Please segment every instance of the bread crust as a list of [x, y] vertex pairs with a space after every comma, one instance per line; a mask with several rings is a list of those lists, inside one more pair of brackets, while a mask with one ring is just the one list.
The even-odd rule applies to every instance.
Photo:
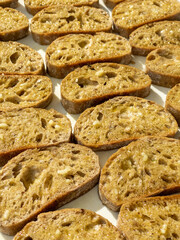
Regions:
[[[19, 208], [19, 214], [17, 218], [15, 212], [18, 210], [9, 203], [16, 199], [16, 196], [10, 196], [3, 200], [11, 205], [3, 210], [4, 212], [9, 211], [15, 217], [10, 217], [6, 219], [6, 213], [4, 221], [1, 212], [0, 225], [0, 231], [9, 235], [14, 235], [23, 228], [26, 223], [35, 219], [39, 213], [51, 210], [54, 210], [75, 199], [84, 194], [95, 186], [98, 181], [100, 172], [99, 159], [97, 155], [91, 150], [85, 147], [69, 143], [67, 144], [62, 144], [56, 147], [51, 147], [40, 150], [35, 149], [33, 150], [27, 150], [11, 160], [7, 165], [3, 167], [0, 173], [0, 177], [3, 182], [3, 176], [7, 174], [11, 171], [10, 168], [16, 169], [21, 165], [23, 166], [18, 173], [14, 172], [16, 176], [16, 179], [12, 176], [11, 182], [16, 181], [17, 185], [22, 182], [24, 186], [24, 191], [21, 189], [17, 190], [16, 194], [21, 194], [21, 201], [24, 202], [21, 211]], [[37, 203], [34, 200], [30, 209], [28, 204], [25, 199], [28, 193], [30, 198], [35, 194], [39, 196]], [[51, 175], [59, 186], [56, 186], [55, 183], [49, 186], [50, 178], [47, 183], [43, 183]], [[76, 163], [73, 168], [69, 166], [67, 162], [73, 162], [72, 158], [76, 158]], [[74, 176], [74, 180], [69, 180], [69, 184], [64, 181], [72, 174]], [[75, 176], [76, 173], [73, 173], [73, 169], [79, 173], [80, 171], [81, 176]], [[28, 186], [28, 178], [24, 174], [29, 175], [30, 180], [29, 180], [32, 185]], [[38, 163], [44, 157], [44, 165]], [[48, 171], [46, 177], [41, 171]], [[41, 184], [38, 187], [36, 183], [38, 179]], [[41, 187], [43, 191], [41, 196], [39, 193]], [[34, 162], [38, 162], [36, 166], [33, 166]], [[59, 161], [59, 166], [63, 165], [63, 168], [57, 166]], [[51, 166], [48, 166], [47, 161], [49, 161]], [[28, 213], [24, 213], [28, 207]], [[46, 200], [42, 201], [43, 195]], [[39, 168], [42, 170], [37, 174]], [[49, 198], [45, 196], [49, 193]], [[34, 177], [34, 172], [31, 171], [35, 171], [36, 175]], [[38, 204], [38, 207], [32, 206]], [[4, 195], [8, 193], [5, 191]], [[63, 183], [66, 187], [62, 186]], [[64, 158], [66, 155], [66, 161]], [[47, 193], [47, 188], [49, 188]]]
[[0, 7], [4, 7], [3, 8], [7, 7], [16, 8], [18, 5], [18, 0], [8, 0], [4, 1], [1, 1], [0, 3]]

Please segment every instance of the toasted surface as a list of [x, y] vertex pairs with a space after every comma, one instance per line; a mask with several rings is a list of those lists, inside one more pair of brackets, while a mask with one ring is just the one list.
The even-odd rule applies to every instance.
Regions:
[[153, 50], [160, 48], [167, 45], [173, 45], [180, 46], [180, 34], [179, 30], [180, 26], [180, 21], [162, 21], [158, 22], [155, 22], [143, 25], [131, 33], [130, 36], [129, 41], [132, 47], [132, 50], [133, 54], [140, 55], [146, 55]]
[[[59, 78], [63, 78], [70, 72], [76, 68], [83, 65], [91, 63], [112, 61], [113, 62], [119, 62], [127, 64], [131, 61], [131, 48], [129, 42], [124, 38], [120, 36], [110, 33], [98, 33], [94, 35], [84, 34], [71, 34], [61, 37], [57, 39], [49, 45], [46, 51], [46, 60], [48, 71], [51, 76]], [[71, 51], [68, 50], [71, 49]]]
[[131, 143], [127, 146], [120, 149], [109, 158], [106, 163], [101, 172], [99, 188], [100, 196], [103, 203], [113, 210], [118, 211], [121, 205], [129, 201], [133, 201], [136, 199], [160, 194], [164, 191], [174, 192], [180, 189], [180, 161], [179, 163], [180, 155], [180, 140], [173, 139], [162, 137], [145, 137]]
[[87, 65], [81, 68], [76, 69], [65, 77], [61, 83], [61, 91], [62, 103], [65, 109], [70, 113], [79, 113], [83, 111], [87, 108], [97, 104], [109, 98], [120, 95], [133, 95], [141, 97], [145, 97], [149, 94], [151, 82], [151, 79], [142, 71], [130, 66], [113, 63], [98, 63], [91, 65]]
[[27, 10], [30, 14], [34, 15], [41, 10], [49, 6], [56, 5], [64, 4], [65, 5], [82, 6], [98, 6], [98, 0], [24, 0], [25, 6]]
[[172, 87], [176, 84], [180, 82], [180, 46], [168, 46], [163, 48], [155, 50], [148, 54], [147, 58], [146, 59], [146, 70], [147, 74], [151, 77], [152, 81], [152, 83], [162, 86], [167, 87]]
[[180, 233], [180, 224], [179, 220], [180, 216], [180, 195], [175, 195], [170, 197], [166, 196], [167, 197], [160, 197], [144, 199], [134, 202], [123, 205], [121, 209], [118, 221], [118, 227], [123, 230], [125, 234], [129, 240], [147, 240], [151, 239], [155, 240], [162, 239], [169, 239], [174, 240], [179, 239]]
[[8, 41], [10, 42], [0, 42], [0, 74], [13, 74], [24, 75], [31, 74], [40, 75], [44, 73], [44, 65], [43, 60], [40, 54], [33, 49], [26, 45], [16, 42]]
[[96, 150], [104, 150], [111, 149], [126, 145], [131, 141], [135, 140], [141, 137], [149, 135], [168, 136], [174, 136], [178, 128], [177, 123], [172, 115], [161, 106], [151, 101], [146, 100], [141, 98], [130, 96], [125, 96], [123, 97], [116, 97], [94, 107], [86, 109], [79, 117], [76, 122], [74, 131], [75, 137], [77, 142], [83, 145], [88, 146]]
[[118, 229], [112, 225], [109, 221], [94, 212], [88, 210], [82, 209], [77, 209], [71, 208], [73, 209], [64, 209], [57, 211], [42, 214], [38, 216], [38, 221], [32, 222], [25, 226], [23, 230], [17, 234], [14, 238], [14, 240], [21, 240], [29, 238], [35, 240], [42, 240], [48, 236], [49, 240], [57, 239], [57, 238], [70, 240], [75, 239], [83, 240], [83, 239], [87, 238], [90, 240], [96, 239], [99, 240], [125, 240], [125, 239]]
[[82, 146], [67, 143], [54, 147], [50, 147], [42, 150], [34, 149], [25, 151], [9, 161], [0, 171], [0, 194], [1, 198], [0, 209], [0, 230], [5, 233], [13, 235], [22, 228], [25, 224], [33, 219], [41, 212], [46, 211], [49, 209], [55, 209], [76, 198], [83, 194], [92, 188], [98, 181], [100, 170], [98, 157], [92, 150]]
[[31, 148], [36, 148], [45, 147], [53, 145], [57, 145], [64, 142], [69, 142], [71, 137], [71, 125], [70, 121], [67, 117], [53, 109], [49, 110], [42, 109], [36, 108], [28, 108], [21, 110], [17, 110], [6, 112], [2, 112], [0, 115], [0, 165], [2, 165], [6, 159], [6, 157], [10, 157], [24, 150]]
[[32, 75], [0, 75], [0, 111], [11, 111], [17, 109], [21, 109], [31, 107], [45, 107], [49, 104], [52, 99], [53, 93], [51, 80], [48, 77], [44, 76], [36, 75], [38, 76]]
[[180, 84], [178, 84], [174, 86], [168, 93], [166, 97], [166, 101], [165, 106], [168, 111], [174, 116], [180, 126]]
[[94, 33], [102, 31], [107, 32], [111, 30], [112, 26], [112, 22], [107, 12], [102, 9], [95, 8], [86, 6], [78, 7], [73, 6], [69, 5], [64, 6], [63, 4], [59, 6], [53, 6], [46, 8], [38, 13], [32, 18], [31, 23], [31, 30], [33, 38], [35, 41], [41, 44], [49, 44], [57, 38], [61, 36], [66, 35], [72, 33]]
[[7, 7], [9, 7], [16, 8], [18, 4], [18, 0], [0, 0], [0, 6], [4, 8]]
[[0, 41], [18, 40], [28, 35], [29, 22], [27, 17], [19, 11], [11, 8], [1, 8], [0, 6]]
[[121, 35], [125, 37], [128, 37], [131, 32], [137, 28], [147, 23], [163, 20], [168, 19], [173, 19], [171, 18], [177, 19], [180, 12], [180, 2], [176, 0], [157, 0], [159, 1], [153, 0], [128, 0], [120, 3], [114, 8], [112, 12], [112, 16], [116, 29], [120, 34]]

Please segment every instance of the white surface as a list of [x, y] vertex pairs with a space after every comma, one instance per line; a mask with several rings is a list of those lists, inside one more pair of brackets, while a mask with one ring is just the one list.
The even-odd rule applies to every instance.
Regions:
[[[108, 219], [112, 224], [116, 225], [118, 214], [110, 210], [106, 207], [102, 205], [98, 195], [98, 187], [96, 186], [90, 191], [84, 195], [68, 204], [65, 205], [61, 208], [81, 208], [88, 209], [94, 211]], [[66, 115], [71, 121], [73, 127], [75, 122], [79, 115], [71, 115], [66, 112], [62, 106], [60, 102], [60, 79], [51, 78], [53, 83], [54, 95], [52, 103], [47, 108], [53, 108], [62, 113]], [[151, 92], [147, 99], [152, 100], [161, 105], [164, 106], [166, 95], [169, 90], [168, 88], [159, 87], [155, 85], [151, 87]], [[19, 41], [19, 42], [27, 45], [38, 51], [44, 58], [45, 56], [45, 51], [48, 46], [43, 46], [33, 41], [31, 34], [29, 36]], [[101, 167], [102, 167], [111, 154], [117, 151], [117, 149], [109, 151], [101, 152], [97, 152], [98, 156], [99, 155]], [[143, 70], [145, 70], [144, 61], [145, 63], [145, 57], [134, 56], [135, 64], [131, 64], [131, 65]], [[24, 7], [23, 1], [21, 0], [17, 9], [24, 13], [29, 19], [32, 18], [32, 15], [28, 14]], [[0, 233], [0, 240], [10, 240], [14, 238]], [[101, 0], [100, 1], [104, 9], [104, 5]]]

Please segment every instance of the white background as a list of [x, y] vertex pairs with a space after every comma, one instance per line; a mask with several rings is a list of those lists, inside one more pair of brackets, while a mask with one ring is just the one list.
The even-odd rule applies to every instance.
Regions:
[[[116, 226], [117, 216], [118, 218], [118, 213], [111, 211], [107, 207], [103, 206], [99, 198], [98, 191], [98, 185], [90, 191], [84, 195], [73, 201], [63, 206], [62, 208], [81, 208], [88, 209], [94, 211], [108, 219], [112, 223]], [[75, 122], [79, 115], [71, 115], [66, 112], [62, 106], [60, 102], [60, 86], [61, 80], [53, 78], [51, 78], [53, 83], [53, 87], [54, 93], [53, 100], [49, 106], [47, 107], [48, 109], [53, 108], [58, 111], [66, 115], [71, 121], [73, 127]], [[161, 105], [164, 106], [166, 95], [169, 90], [170, 89], [152, 85], [150, 94], [146, 99], [152, 100]], [[30, 33], [29, 36], [17, 42], [25, 44], [31, 47], [36, 50], [41, 54], [44, 59], [47, 46], [40, 45], [33, 40]], [[101, 152], [97, 152], [98, 156], [99, 154], [101, 168], [102, 167], [111, 154], [117, 151], [117, 149], [109, 151]], [[145, 57], [134, 56], [135, 64], [131, 64], [131, 66], [134, 66], [140, 69], [145, 70]], [[32, 15], [28, 14], [24, 7], [24, 4], [22, 0], [20, 0], [17, 9], [22, 12], [30, 19], [32, 18]], [[0, 240], [10, 240], [14, 238], [0, 233]], [[102, 1], [100, 0], [100, 3], [103, 8], [106, 9]], [[178, 137], [179, 133], [175, 136]]]

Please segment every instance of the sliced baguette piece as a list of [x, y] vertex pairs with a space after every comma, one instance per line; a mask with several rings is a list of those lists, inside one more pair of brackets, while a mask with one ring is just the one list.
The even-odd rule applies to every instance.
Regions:
[[133, 95], [141, 97], [145, 97], [149, 94], [150, 90], [151, 80], [144, 72], [140, 70], [130, 66], [113, 63], [98, 63], [91, 65], [87, 65], [81, 68], [79, 68], [70, 73], [65, 77], [61, 83], [61, 99], [62, 104], [66, 110], [70, 113], [80, 113], [87, 108], [100, 103], [106, 100], [115, 96], [122, 95]]
[[174, 195], [172, 196], [160, 197], [156, 197], [144, 199], [137, 201], [125, 204], [122, 207], [118, 219], [118, 228], [122, 230], [127, 237], [128, 240], [147, 240], [151, 239], [155, 240], [162, 239], [169, 239], [174, 240], [179, 239], [180, 235], [180, 195]]
[[74, 132], [76, 141], [80, 144], [87, 146], [95, 150], [105, 150], [117, 148], [126, 145], [130, 142], [144, 136], [150, 135], [167, 136], [174, 136], [178, 129], [177, 123], [173, 116], [161, 106], [151, 101], [145, 99], [132, 96], [116, 97], [94, 107], [86, 109], [79, 117], [76, 122]]
[[180, 2], [177, 0], [127, 0], [120, 3], [116, 6], [115, 7], [112, 12], [112, 16], [116, 30], [121, 35], [125, 37], [129, 37], [129, 34], [137, 28], [147, 23], [159, 21], [169, 19], [177, 19], [179, 18], [180, 8]]
[[9, 111], [21, 109], [31, 107], [37, 107], [44, 108], [51, 102], [53, 95], [52, 83], [50, 79], [46, 76], [34, 75], [0, 75], [0, 111]]
[[159, 22], [155, 22], [147, 24], [144, 25], [138, 28], [130, 34], [129, 41], [132, 47], [132, 53], [136, 55], [140, 55], [145, 56], [151, 52], [153, 50], [158, 49], [156, 48], [161, 48], [167, 45], [167, 46], [171, 45], [180, 46], [180, 40], [179, 42], [180, 37], [179, 33], [180, 25], [180, 21], [161, 21]]
[[15, 234], [28, 222], [32, 220], [40, 213], [49, 210], [56, 209], [85, 193], [95, 186], [97, 184], [100, 172], [99, 160], [97, 155], [90, 149], [76, 144], [70, 144], [66, 143], [59, 146], [42, 149], [33, 149], [25, 151], [9, 161], [0, 171], [1, 186], [0, 194], [1, 198], [0, 209], [0, 230], [4, 233], [11, 235]]
[[11, 74], [25, 75], [29, 75], [27, 74], [34, 75], [43, 75], [45, 71], [44, 68], [44, 64], [43, 60], [41, 56], [38, 52], [26, 45], [16, 42], [8, 41], [10, 42], [0, 42], [0, 74], [13, 75]]
[[[131, 48], [129, 42], [124, 38], [115, 34], [109, 33], [102, 33], [102, 32], [94, 35], [84, 34], [71, 34], [61, 37], [57, 39], [49, 45], [46, 51], [46, 57], [47, 69], [50, 76], [58, 78], [64, 78], [68, 73], [72, 71], [76, 68], [86, 64], [100, 62], [109, 62], [107, 61], [116, 62], [120, 62], [126, 64], [130, 63], [131, 57]], [[68, 50], [71, 49], [71, 51]]]
[[176, 85], [168, 92], [168, 93], [166, 97], [165, 107], [175, 118], [179, 125], [180, 125], [180, 83]]
[[146, 59], [146, 72], [150, 77], [152, 79], [152, 83], [158, 85], [165, 87], [172, 87], [176, 85], [178, 83], [180, 83], [180, 46], [169, 46], [159, 49], [157, 49], [149, 53]]
[[63, 4], [59, 6], [53, 6], [46, 8], [38, 13], [32, 18], [30, 27], [32, 35], [34, 40], [40, 44], [46, 45], [49, 44], [57, 38], [61, 36], [66, 35], [72, 33], [87, 33], [92, 34], [98, 32], [109, 32], [112, 28], [112, 21], [109, 15], [105, 10], [86, 6], [79, 7], [75, 7], [70, 5], [64, 6]]
[[67, 208], [61, 210], [45, 213], [40, 214], [37, 221], [31, 222], [24, 227], [22, 231], [17, 234], [14, 238], [14, 240], [23, 240], [27, 239], [38, 240], [47, 239], [47, 234], [49, 240], [58, 239], [62, 239], [73, 240], [78, 239], [82, 240], [87, 238], [91, 240], [95, 239], [100, 240], [125, 240], [125, 239], [121, 232], [106, 219], [92, 211], [83, 209], [73, 208], [69, 209]]
[[165, 193], [172, 193], [177, 192], [180, 188], [180, 140], [162, 137], [145, 137], [129, 144], [128, 146], [121, 148], [108, 159], [101, 172], [99, 188], [100, 197], [102, 201], [106, 206], [115, 211], [119, 210], [122, 204], [137, 199]]
[[13, 41], [23, 38], [28, 35], [29, 23], [28, 19], [24, 14], [17, 10], [10, 8], [1, 8], [0, 6], [0, 41], [8, 41], [12, 40]]
[[43, 9], [50, 6], [55, 5], [57, 6], [58, 5], [64, 4], [66, 7], [66, 5], [81, 6], [92, 6], [97, 7], [99, 5], [99, 1], [97, 0], [43, 0], [45, 1], [39, 0], [24, 0], [24, 2], [26, 9], [30, 14], [34, 15]]
[[69, 142], [71, 138], [71, 124], [69, 119], [64, 115], [58, 112], [53, 109], [48, 110], [37, 108], [27, 108], [22, 110], [17, 110], [6, 112], [2, 112], [0, 115], [0, 165], [4, 164], [11, 158], [21, 152], [27, 149], [34, 148], [39, 148], [57, 145], [64, 142]]
[[18, 0], [0, 0], [0, 7], [4, 7], [3, 8], [7, 7], [16, 8], [18, 5]]

